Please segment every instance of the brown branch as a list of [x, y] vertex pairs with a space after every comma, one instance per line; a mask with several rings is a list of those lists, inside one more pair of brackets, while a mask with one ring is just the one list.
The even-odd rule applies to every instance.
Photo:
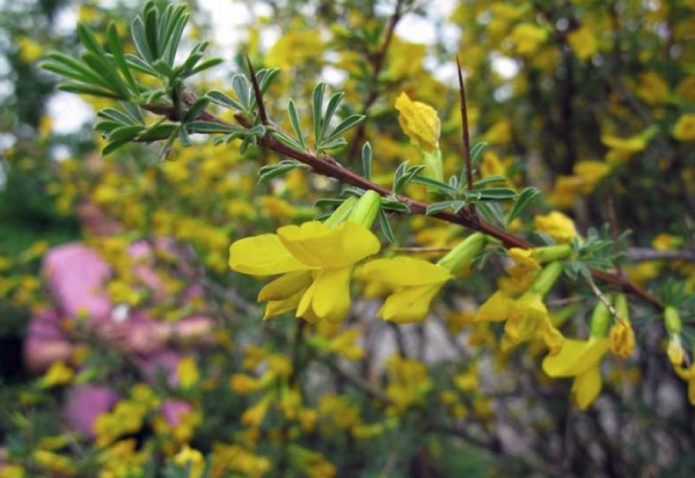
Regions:
[[[345, 167], [332, 157], [325, 155], [319, 157], [312, 153], [296, 149], [278, 140], [270, 131], [259, 140], [259, 146], [298, 161], [311, 167], [314, 172], [365, 190], [372, 190], [384, 197], [389, 197], [393, 194], [390, 189], [374, 183]], [[481, 219], [464, 208], [459, 214], [443, 210], [430, 216], [480, 232], [495, 238], [502, 242], [505, 247], [516, 247], [527, 249], [535, 247], [533, 244]], [[626, 292], [634, 294], [643, 300], [657, 307], [663, 307], [657, 299], [637, 285], [621, 277], [617, 274], [592, 269], [591, 273], [594, 278], [620, 287]], [[426, 215], [428, 204], [400, 194], [396, 196], [398, 201], [408, 206], [413, 214]], [[170, 109], [159, 107], [153, 108], [149, 105], [142, 106], [151, 112], [170, 117], [173, 113]], [[206, 112], [205, 116], [207, 120], [228, 126], [236, 126]], [[249, 119], [238, 113], [235, 117], [244, 127], [251, 127]]]
[[695, 262], [695, 249], [670, 251], [661, 251], [649, 248], [642, 248], [636, 247], [634, 248], [629, 248], [627, 252], [630, 260], [635, 262], [639, 262], [655, 260], [682, 260], [690, 262]]
[[460, 109], [462, 121], [462, 130], [463, 150], [466, 172], [467, 186], [469, 190], [473, 190], [473, 184], [472, 163], [470, 145], [470, 139], [465, 88], [462, 73], [459, 56], [457, 54], [456, 59], [459, 87], [460, 105]]

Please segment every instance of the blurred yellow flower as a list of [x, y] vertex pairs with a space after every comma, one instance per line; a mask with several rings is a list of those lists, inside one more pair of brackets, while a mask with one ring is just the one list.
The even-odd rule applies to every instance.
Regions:
[[577, 234], [574, 223], [569, 217], [562, 213], [557, 211], [554, 211], [546, 215], [538, 215], [534, 217], [534, 222], [538, 230], [546, 234], [558, 243], [569, 243]]
[[39, 381], [40, 388], [49, 388], [67, 384], [71, 382], [75, 375], [73, 370], [62, 361], [58, 361], [53, 363], [44, 375]]
[[673, 137], [679, 141], [684, 142], [690, 142], [695, 141], [695, 114], [690, 113], [681, 115], [677, 121], [673, 129]]
[[523, 56], [530, 56], [536, 52], [548, 38], [548, 34], [547, 30], [539, 26], [529, 23], [521, 23], [514, 28], [509, 37], [514, 44], [516, 52]]
[[567, 35], [567, 39], [570, 46], [580, 60], [585, 61], [592, 57], [598, 50], [598, 42], [593, 32], [588, 27], [583, 25], [579, 28], [572, 31]]

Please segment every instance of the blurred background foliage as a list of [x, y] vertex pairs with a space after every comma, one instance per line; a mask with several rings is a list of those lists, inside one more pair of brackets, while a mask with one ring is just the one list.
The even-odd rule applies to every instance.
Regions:
[[[279, 158], [253, 147], [242, 157], [237, 143], [217, 147], [196, 139], [191, 147], [132, 144], [102, 158], [103, 139], [92, 131], [92, 112], [113, 102], [55, 92], [57, 78], [36, 66], [50, 50], [78, 54], [77, 21], [87, 24], [101, 42], [111, 21], [130, 50], [128, 26], [140, 8], [139, 2], [41, 1], [0, 1], [0, 383], [0, 477], [59, 476], [141, 477], [330, 476], [691, 476], [695, 472], [693, 387], [673, 373], [664, 352], [665, 337], [658, 313], [636, 301], [631, 302], [639, 346], [633, 357], [604, 364], [605, 391], [595, 406], [583, 413], [571, 406], [568, 381], [550, 381], [539, 368], [539, 346], [502, 354], [498, 346], [499, 328], [471, 323], [475, 308], [492, 293], [507, 264], [497, 256], [445, 290], [426, 323], [398, 328], [375, 318], [378, 301], [358, 298], [343, 331], [299, 327], [290, 315], [264, 322], [255, 301], [259, 283], [228, 271], [228, 247], [232, 240], [316, 217], [315, 199], [339, 194], [339, 185], [298, 170], [262, 186], [256, 182], [258, 168]], [[258, 67], [279, 67], [281, 74], [267, 95], [269, 115], [290, 131], [286, 102], [293, 97], [303, 119], [309, 118], [309, 98], [318, 79], [347, 94], [340, 114], [363, 113], [369, 118], [348, 136], [349, 144], [334, 157], [355, 167], [362, 141], [369, 140], [374, 150], [374, 181], [388, 185], [399, 162], [419, 162], [417, 151], [399, 128], [394, 104], [401, 91], [436, 108], [442, 121], [441, 147], [447, 173], [460, 169], [460, 117], [454, 65], [458, 54], [466, 80], [473, 139], [489, 143], [478, 168], [481, 176], [504, 175], [512, 187], [536, 186], [545, 194], [531, 206], [536, 214], [558, 209], [573, 217], [580, 231], [610, 223], [632, 232], [625, 247], [624, 273], [651, 290], [662, 290], [670, 279], [680, 279], [687, 296], [695, 289], [693, 214], [695, 204], [695, 4], [692, 0], [490, 1], [187, 1], [192, 16], [184, 44], [208, 38], [225, 63], [188, 85], [193, 90], [228, 89], [232, 74], [244, 70], [244, 54]], [[22, 366], [22, 345], [31, 317], [53, 300], [42, 284], [41, 257], [53, 246], [81, 240], [105, 257], [114, 271], [107, 286], [112, 301], [146, 309], [156, 320], [173, 321], [194, 313], [215, 318], [214, 345], [188, 353], [178, 384], [149, 383], [117, 352], [89, 344], [70, 373], [34, 376]], [[122, 393], [122, 412], [135, 423], [117, 418], [92, 441], [68, 431], [61, 418], [60, 403], [73, 381], [109, 381]], [[188, 251], [186, 260], [161, 256], [157, 271], [169, 299], [154, 301], [133, 277], [128, 244], [167, 236]], [[393, 221], [399, 245], [432, 248], [452, 246], [460, 236], [460, 229], [427, 217]], [[567, 284], [551, 309], [569, 335], [584, 335], [593, 302], [590, 290]], [[123, 226], [123, 231], [105, 240], [91, 236], [77, 221], [76, 205], [92, 202]], [[167, 428], [155, 403], [173, 397], [191, 402], [195, 410], [175, 429]], [[693, 346], [692, 308], [683, 310], [685, 348]], [[181, 295], [192, 279], [203, 288], [200, 300], [188, 302]], [[528, 232], [532, 214], [512, 226]], [[425, 198], [423, 187], [407, 190], [412, 197]], [[192, 267], [195, 279], [181, 270]]]

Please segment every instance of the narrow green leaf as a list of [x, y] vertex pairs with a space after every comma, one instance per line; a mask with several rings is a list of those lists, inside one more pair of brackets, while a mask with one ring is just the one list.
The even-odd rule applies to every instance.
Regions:
[[195, 133], [216, 134], [220, 133], [223, 134], [227, 134], [241, 132], [246, 132], [239, 128], [235, 127], [212, 122], [204, 121], [194, 121], [187, 123], [188, 132]]
[[115, 99], [123, 99], [115, 93], [100, 88], [87, 85], [72, 83], [64, 83], [57, 86], [58, 89], [62, 91], [79, 94], [110, 98]]
[[365, 119], [365, 115], [357, 114], [353, 114], [345, 119], [340, 123], [336, 127], [331, 133], [328, 139], [329, 141], [340, 136], [342, 134], [348, 130], [352, 128], [361, 122]]
[[332, 119], [344, 96], [344, 92], [336, 92], [331, 96], [329, 100], [322, 120], [321, 131], [320, 135], [323, 139]]
[[200, 114], [204, 112], [209, 105], [210, 101], [207, 97], [203, 97], [196, 100], [189, 108], [186, 112], [182, 120], [182, 122], [186, 123], [192, 121], [197, 118]]
[[412, 178], [413, 182], [420, 184], [425, 185], [437, 191], [450, 195], [456, 195], [458, 192], [458, 190], [450, 185], [424, 176], [416, 176]]
[[89, 51], [98, 56], [103, 57], [105, 53], [103, 48], [99, 44], [94, 36], [88, 28], [82, 23], [78, 23], [77, 27], [77, 31], [80, 41], [85, 48]]
[[538, 189], [531, 187], [524, 189], [519, 195], [515, 203], [512, 207], [507, 216], [506, 222], [509, 224], [515, 220], [523, 211], [525, 208], [539, 193]]
[[321, 135], [323, 120], [323, 98], [326, 86], [326, 84], [320, 81], [313, 90], [312, 100], [313, 122], [314, 140], [317, 148], [317, 150], [323, 139]]
[[501, 209], [498, 203], [491, 203], [481, 202], [476, 205], [476, 211], [482, 215], [486, 221], [493, 223], [497, 223], [504, 227], [505, 223], [504, 217]]
[[381, 208], [378, 213], [378, 220], [380, 228], [384, 235], [384, 236], [390, 244], [396, 244], [396, 239], [394, 233], [387, 216], [386, 212]]
[[143, 132], [139, 135], [138, 139], [142, 141], [153, 141], [166, 139], [172, 135], [178, 127], [178, 125], [171, 123], [162, 123], [154, 125]]
[[110, 142], [102, 149], [101, 153], [104, 157], [119, 148], [129, 143], [130, 143], [130, 138], [125, 138], [127, 139], [122, 139], [118, 141]]
[[133, 92], [137, 93], [139, 88], [126, 62], [122, 47], [115, 24], [111, 22], [108, 28], [108, 42], [110, 51], [113, 57], [114, 62], [123, 75], [133, 91]]
[[131, 140], [134, 138], [144, 130], [143, 126], [139, 125], [130, 125], [126, 126], [122, 126], [113, 130], [108, 136], [109, 142], [118, 142], [122, 140]]
[[[257, 73], [258, 80], [261, 93], [265, 93], [278, 75], [281, 69], [275, 68], [271, 68], [269, 69], [263, 69]], [[262, 76], [261, 73], [265, 73]]]
[[127, 64], [132, 68], [144, 74], [151, 75], [149, 76], [159, 77], [158, 72], [154, 69], [146, 62], [141, 59], [141, 58], [131, 54], [125, 54]]
[[465, 201], [460, 201], [448, 200], [450, 201], [445, 201], [433, 203], [428, 205], [426, 209], [426, 215], [430, 216], [449, 209], [456, 211], [460, 210], [465, 205]]
[[301, 149], [305, 150], [306, 148], [303, 137], [303, 133], [301, 129], [301, 126], [298, 114], [293, 100], [290, 98], [288, 108], [288, 114], [293, 130], [298, 141], [301, 146]]
[[232, 88], [236, 95], [244, 110], [248, 110], [250, 107], [250, 99], [251, 95], [249, 82], [245, 75], [241, 74], [235, 74], [232, 79]]
[[224, 62], [223, 58], [211, 58], [201, 63], [190, 71], [186, 76], [192, 76], [199, 73], [203, 71], [214, 67]]
[[367, 180], [371, 180], [372, 164], [372, 148], [368, 140], [363, 146], [361, 152], [363, 175]]
[[240, 104], [221, 91], [215, 90], [208, 92], [206, 96], [213, 102], [221, 106], [228, 108], [234, 109], [239, 111], [243, 111], [244, 109]]
[[100, 57], [88, 51], [82, 54], [82, 60], [96, 73], [100, 75], [112, 88], [114, 92], [115, 92], [125, 99], [129, 97], [129, 92], [127, 86], [118, 74], [114, 66], [110, 63], [106, 57]]
[[475, 189], [464, 192], [465, 197], [469, 197], [478, 201], [490, 201], [511, 200], [516, 198], [517, 194], [515, 190], [511, 188], [501, 187], [496, 188]]
[[499, 183], [503, 183], [507, 181], [506, 177], [502, 176], [489, 176], [478, 180], [473, 183], [475, 188], [481, 188], [490, 184]]
[[145, 37], [151, 53], [152, 53], [153, 59], [159, 59], [160, 57], [159, 53], [158, 32], [157, 30], [158, 26], [158, 10], [155, 8], [151, 8], [144, 13], [145, 21]]
[[145, 33], [145, 27], [142, 20], [138, 15], [131, 24], [131, 34], [135, 46], [141, 57], [148, 63], [152, 63], [155, 58], [153, 53], [150, 49]]

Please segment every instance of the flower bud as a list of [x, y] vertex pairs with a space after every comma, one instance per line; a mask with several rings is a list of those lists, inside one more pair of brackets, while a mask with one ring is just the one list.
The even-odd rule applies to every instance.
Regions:
[[537, 292], [544, 296], [550, 291], [562, 273], [563, 267], [561, 263], [556, 261], [550, 263], [539, 272], [538, 275], [531, 286], [530, 290]]
[[454, 274], [463, 268], [468, 266], [477, 253], [481, 250], [485, 243], [486, 237], [481, 233], [474, 233], [460, 243], [445, 256], [439, 260], [437, 264], [446, 267]]
[[354, 197], [349, 197], [333, 212], [329, 218], [324, 221], [324, 224], [330, 228], [334, 228], [347, 219], [351, 214], [358, 200]]
[[395, 107], [399, 112], [399, 124], [411, 141], [423, 151], [428, 153], [432, 153], [438, 148], [438, 144], [440, 133], [440, 121], [435, 110], [430, 106], [424, 103], [416, 101], [412, 101], [404, 91], [396, 100]]
[[368, 190], [361, 196], [355, 205], [350, 215], [350, 220], [364, 226], [365, 228], [370, 229], [375, 221], [381, 205], [381, 196], [376, 192], [372, 190]]
[[607, 306], [601, 301], [598, 302], [593, 311], [590, 324], [590, 333], [591, 337], [605, 337], [610, 323], [610, 312]]

